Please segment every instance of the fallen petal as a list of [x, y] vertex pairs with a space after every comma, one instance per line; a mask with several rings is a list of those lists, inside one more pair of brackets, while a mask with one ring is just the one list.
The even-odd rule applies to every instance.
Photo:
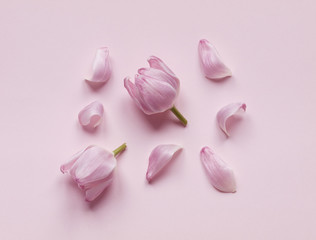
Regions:
[[217, 114], [217, 121], [219, 126], [228, 137], [229, 135], [229, 134], [226, 128], [226, 122], [229, 118], [235, 114], [240, 111], [246, 111], [246, 104], [244, 103], [239, 102], [237, 103], [232, 103], [223, 107], [222, 110], [221, 108]]
[[98, 126], [101, 122], [103, 116], [104, 110], [102, 103], [98, 102], [99, 101], [94, 101], [85, 107], [79, 112], [78, 117], [79, 121], [82, 126], [87, 128], [92, 129]]
[[149, 159], [149, 163], [147, 171], [146, 176], [147, 181], [150, 182], [158, 172], [166, 166], [173, 158], [176, 152], [177, 152], [183, 148], [179, 146], [172, 144], [165, 144], [163, 145], [158, 145], [151, 153]]
[[200, 156], [201, 160], [204, 167], [208, 175], [212, 185], [217, 189], [220, 191], [225, 192], [232, 192], [230, 193], [236, 192], [236, 184], [234, 174], [231, 168], [217, 155], [208, 147], [204, 147], [201, 149]]
[[217, 51], [213, 45], [209, 43], [207, 39], [204, 39], [200, 40], [198, 48], [200, 60], [205, 76], [210, 79], [217, 80], [227, 77], [231, 76], [232, 75], [231, 70], [227, 67], [225, 65], [222, 61]]
[[111, 75], [111, 68], [110, 64], [109, 51], [107, 47], [102, 47], [97, 50], [95, 58], [93, 63], [92, 70], [92, 75], [90, 79], [86, 79], [87, 82], [93, 86], [98, 86], [107, 82], [109, 79]]

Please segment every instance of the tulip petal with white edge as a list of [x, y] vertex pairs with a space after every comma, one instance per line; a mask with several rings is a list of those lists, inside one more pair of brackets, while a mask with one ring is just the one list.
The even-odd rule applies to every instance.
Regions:
[[158, 145], [151, 153], [149, 159], [149, 163], [147, 171], [146, 176], [147, 181], [149, 182], [155, 177], [158, 172], [162, 169], [172, 160], [174, 156], [178, 151], [182, 149], [180, 146], [172, 144], [165, 144], [161, 145]]
[[209, 43], [207, 39], [203, 39], [201, 40], [200, 40], [198, 48], [200, 60], [201, 62], [202, 68], [206, 77], [210, 79], [217, 80], [219, 80], [232, 75], [231, 71], [222, 61], [217, 51], [213, 45]]
[[84, 127], [92, 129], [96, 127], [100, 124], [104, 113], [104, 109], [102, 103], [98, 102], [99, 101], [94, 101], [85, 107], [80, 111], [78, 115], [78, 119], [81, 125]]
[[86, 79], [87, 82], [93, 86], [98, 86], [107, 82], [109, 79], [111, 75], [112, 70], [111, 69], [109, 53], [109, 49], [106, 47], [102, 47], [97, 50], [95, 58], [93, 63], [92, 70], [92, 75], [90, 79]]
[[219, 126], [226, 135], [229, 136], [229, 134], [226, 128], [226, 121], [232, 116], [240, 111], [246, 111], [246, 104], [244, 103], [239, 102], [237, 103], [232, 103], [223, 107], [222, 110], [221, 108], [217, 114], [217, 121]]
[[232, 169], [216, 154], [208, 147], [204, 147], [201, 149], [200, 156], [203, 166], [204, 166], [212, 185], [217, 189], [222, 192], [224, 192], [231, 193], [236, 192], [236, 183], [234, 174]]

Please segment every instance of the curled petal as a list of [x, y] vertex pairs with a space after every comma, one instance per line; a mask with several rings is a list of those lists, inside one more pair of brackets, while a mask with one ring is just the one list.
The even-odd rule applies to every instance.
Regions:
[[150, 182], [158, 172], [168, 164], [173, 158], [176, 152], [177, 152], [183, 148], [179, 146], [172, 144], [165, 144], [163, 145], [158, 145], [151, 153], [149, 159], [149, 163], [147, 171], [146, 176], [147, 181]]
[[246, 111], [246, 104], [244, 103], [239, 102], [237, 103], [232, 103], [223, 107], [222, 110], [221, 108], [217, 114], [217, 121], [219, 126], [228, 137], [229, 135], [229, 134], [226, 128], [226, 122], [229, 118], [235, 114], [240, 111]]
[[203, 166], [204, 166], [212, 185], [217, 189], [220, 191], [225, 192], [232, 192], [230, 193], [236, 192], [236, 183], [233, 171], [232, 170], [223, 160], [208, 147], [204, 147], [201, 149], [200, 156]]
[[99, 101], [94, 101], [85, 107], [79, 112], [78, 117], [79, 121], [82, 126], [87, 128], [92, 129], [98, 126], [101, 122], [103, 116], [104, 110], [102, 103], [98, 102]]
[[217, 80], [227, 77], [231, 76], [232, 75], [231, 70], [227, 67], [225, 65], [222, 61], [217, 51], [214, 46], [209, 43], [207, 39], [204, 39], [200, 40], [198, 48], [200, 60], [205, 76], [210, 79]]
[[109, 79], [111, 75], [111, 68], [110, 64], [109, 51], [107, 47], [102, 47], [97, 50], [95, 58], [93, 63], [92, 70], [92, 75], [90, 79], [86, 79], [87, 82], [94, 86], [98, 86], [98, 85], [106, 83]]

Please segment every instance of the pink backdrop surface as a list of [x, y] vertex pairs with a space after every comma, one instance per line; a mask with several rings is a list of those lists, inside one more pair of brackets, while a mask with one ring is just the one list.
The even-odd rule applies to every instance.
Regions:
[[[193, 0], [187, 1], [147, 0], [117, 1], [31, 1], [14, 0], [0, 2], [1, 56], [0, 61], [1, 157], [0, 240], [37, 239], [265, 239], [316, 239], [315, 217], [316, 213], [316, 130], [315, 95], [316, 85], [316, 2], [312, 0], [220, 1]], [[187, 128], [182, 127], [171, 114], [147, 117], [137, 108], [123, 87], [123, 77], [134, 75], [139, 67], [147, 66], [146, 58], [153, 54], [163, 59], [181, 80], [181, 89], [176, 104], [189, 121]], [[119, 157], [114, 182], [98, 201], [88, 205], [84, 200], [83, 194], [59, 168], [73, 154], [91, 144], [96, 144], [112, 150], [123, 142], [127, 143], [128, 149]], [[235, 171], [238, 191], [234, 194], [223, 194], [212, 188], [204, 172], [199, 157], [199, 150], [206, 145], [211, 146]], [[198, 62], [197, 45], [200, 38], [206, 38], [216, 46], [225, 62], [232, 70], [233, 77], [217, 83], [204, 78]], [[181, 144], [185, 148], [156, 181], [149, 185], [145, 179], [149, 153], [155, 146], [164, 143]], [[109, 82], [98, 90], [91, 89], [84, 81], [96, 50], [100, 46], [109, 46], [114, 73]], [[223, 105], [242, 100], [248, 105], [247, 112], [231, 128], [231, 136], [228, 140], [216, 126], [215, 114]], [[76, 114], [94, 99], [104, 103], [105, 119], [95, 133], [84, 131], [79, 125]]]

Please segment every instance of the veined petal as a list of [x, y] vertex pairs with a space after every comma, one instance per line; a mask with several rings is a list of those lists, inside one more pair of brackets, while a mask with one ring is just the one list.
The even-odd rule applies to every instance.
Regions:
[[217, 121], [219, 126], [228, 137], [229, 135], [229, 134], [226, 128], [226, 122], [229, 118], [235, 114], [240, 111], [246, 111], [246, 104], [244, 103], [239, 102], [237, 103], [232, 103], [223, 107], [222, 110], [221, 108], [217, 114]]
[[79, 186], [86, 188], [90, 186], [92, 184], [99, 181], [104, 181], [104, 179], [108, 178], [108, 176], [112, 175], [112, 173], [114, 170], [116, 166], [116, 161], [114, 157], [112, 159], [111, 157], [106, 159], [91, 173], [91, 174], [85, 177], [81, 178], [77, 178], [76, 181], [77, 182]]
[[151, 153], [149, 159], [149, 163], [147, 171], [146, 176], [147, 181], [150, 182], [158, 172], [168, 164], [173, 158], [175, 153], [182, 149], [180, 146], [172, 144], [166, 144], [162, 145], [158, 145]]
[[101, 84], [102, 84], [108, 81], [111, 75], [111, 70], [109, 53], [109, 49], [106, 47], [102, 47], [97, 50], [95, 58], [93, 63], [92, 70], [92, 75], [90, 79], [86, 79], [89, 83], [95, 86]]
[[225, 192], [232, 192], [230, 193], [236, 192], [236, 183], [233, 171], [232, 170], [223, 160], [208, 147], [204, 147], [201, 149], [200, 156], [201, 160], [204, 167], [208, 175], [212, 185], [217, 189], [220, 191]]
[[81, 155], [84, 151], [83, 149], [82, 151], [80, 151], [72, 156], [70, 160], [66, 163], [62, 165], [61, 165], [60, 169], [62, 173], [68, 173], [69, 171], [77, 160]]
[[172, 76], [158, 69], [152, 68], [140, 68], [138, 71], [139, 74], [144, 76], [145, 77], [150, 78], [156, 81], [164, 82], [169, 83], [172, 87], [176, 89], [176, 90], [178, 94], [179, 90], [180, 83], [178, 79], [178, 78]]
[[139, 91], [135, 84], [131, 82], [129, 77], [126, 77], [124, 80], [124, 86], [127, 90], [129, 94], [138, 107], [145, 113], [147, 114], [151, 114], [151, 109], [147, 107], [146, 103], [144, 101], [141, 96], [140, 97]]
[[155, 56], [150, 56], [147, 61], [148, 61], [149, 64], [151, 68], [157, 69], [162, 71], [177, 79], [176, 75], [173, 72], [161, 59]]
[[98, 101], [94, 101], [85, 107], [79, 112], [78, 117], [80, 124], [84, 127], [90, 128], [91, 129], [97, 127], [101, 122], [103, 116], [104, 110], [102, 103], [101, 103]]
[[231, 76], [232, 75], [231, 71], [222, 61], [217, 51], [213, 45], [209, 43], [207, 39], [204, 39], [200, 40], [198, 48], [200, 60], [201, 62], [202, 68], [206, 77], [210, 79], [217, 80], [227, 77]]
[[112, 172], [116, 166], [116, 160], [114, 157], [113, 153], [107, 151], [97, 146], [92, 146], [84, 151], [75, 163], [70, 171], [70, 174], [76, 182], [84, 185], [85, 181], [89, 182], [99, 180], [112, 173]]
[[141, 101], [144, 110], [150, 109], [150, 111], [143, 111], [147, 114], [153, 114], [157, 113], [164, 112], [172, 108], [177, 95], [176, 89], [172, 87], [169, 83], [153, 80], [152, 78], [146, 77], [142, 75], [137, 75], [135, 78], [135, 84], [139, 92], [140, 98], [144, 101]]
[[87, 190], [90, 189], [99, 184], [106, 181], [108, 182], [112, 182], [114, 173], [114, 171], [112, 171], [109, 175], [101, 179], [94, 181], [82, 183], [78, 183], [78, 187], [83, 190]]
[[98, 184], [90, 188], [85, 191], [85, 199], [87, 202], [91, 202], [95, 200], [111, 183], [112, 181], [112, 177], [110, 180], [106, 181], [99, 182]]

